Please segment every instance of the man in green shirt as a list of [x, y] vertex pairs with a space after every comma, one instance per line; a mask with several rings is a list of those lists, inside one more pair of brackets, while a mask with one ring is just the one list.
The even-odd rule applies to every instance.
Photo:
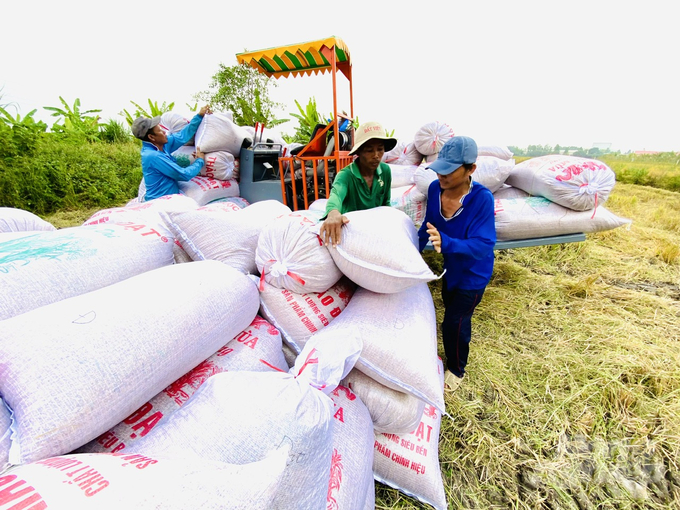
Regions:
[[326, 245], [337, 246], [341, 241], [341, 227], [350, 221], [344, 214], [353, 211], [369, 209], [374, 207], [390, 205], [391, 173], [389, 165], [382, 162], [384, 153], [394, 148], [397, 143], [396, 138], [387, 137], [384, 127], [376, 122], [368, 122], [363, 124], [356, 130], [354, 146], [348, 154], [357, 156], [353, 163], [342, 169], [335, 178], [326, 208], [326, 218], [320, 229], [320, 235]]

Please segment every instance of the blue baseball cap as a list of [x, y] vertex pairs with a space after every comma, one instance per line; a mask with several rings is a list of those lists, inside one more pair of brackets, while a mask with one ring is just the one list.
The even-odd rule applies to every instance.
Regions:
[[441, 175], [448, 175], [456, 170], [464, 164], [472, 164], [476, 162], [478, 154], [477, 145], [473, 139], [465, 136], [454, 136], [445, 143], [438, 154], [438, 158], [426, 167]]

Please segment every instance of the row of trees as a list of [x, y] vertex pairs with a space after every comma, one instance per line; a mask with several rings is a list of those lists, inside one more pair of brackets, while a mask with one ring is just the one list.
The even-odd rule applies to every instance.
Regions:
[[535, 157], [552, 154], [560, 154], [594, 158], [611, 153], [611, 151], [607, 149], [603, 150], [596, 147], [586, 149], [582, 147], [572, 146], [560, 146], [559, 144], [554, 146], [546, 145], [528, 145], [526, 149], [519, 148], [514, 146], [508, 146], [509, 150], [512, 151], [515, 156], [523, 157]]

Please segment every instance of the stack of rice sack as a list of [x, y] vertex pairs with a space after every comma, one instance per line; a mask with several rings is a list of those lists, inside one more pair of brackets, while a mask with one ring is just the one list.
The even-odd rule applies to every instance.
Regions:
[[505, 181], [505, 186], [496, 191], [495, 214], [497, 236], [499, 240], [523, 239], [583, 232], [588, 233], [613, 229], [632, 222], [627, 219], [616, 216], [603, 206], [615, 184], [615, 173], [604, 163], [597, 160], [564, 155], [549, 155], [528, 159], [515, 166]]
[[[239, 196], [238, 182], [234, 177], [234, 172], [238, 169], [241, 146], [252, 144], [253, 135], [247, 128], [235, 125], [231, 113], [216, 113], [205, 116], [199, 127], [193, 140], [171, 154], [180, 166], [186, 167], [193, 163], [196, 146], [205, 154], [205, 164], [200, 174], [189, 181], [179, 183], [180, 191], [193, 199], [201, 206], [218, 199]], [[178, 132], [188, 124], [189, 120], [182, 115], [172, 112], [166, 112], [161, 117], [161, 127], [170, 134]], [[145, 191], [143, 179], [138, 192], [138, 200], [143, 202]]]

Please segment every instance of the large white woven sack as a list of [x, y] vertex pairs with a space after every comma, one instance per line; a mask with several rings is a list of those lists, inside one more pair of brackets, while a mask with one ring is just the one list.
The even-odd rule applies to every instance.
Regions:
[[431, 155], [439, 153], [444, 144], [454, 136], [454, 132], [448, 124], [436, 121], [421, 126], [415, 134], [413, 143], [418, 151], [425, 156]]
[[478, 157], [487, 156], [495, 157], [501, 159], [505, 160], [509, 160], [513, 157], [513, 153], [505, 146], [493, 145], [478, 145]]
[[508, 185], [504, 185], [496, 191], [493, 194], [495, 200], [502, 199], [507, 199], [524, 198], [530, 196], [529, 194], [522, 190], [513, 187]]
[[25, 210], [17, 208], [5, 207], [0, 207], [0, 233], [11, 232], [38, 231], [52, 231], [57, 229], [52, 224], [44, 220], [35, 214]]
[[427, 195], [420, 192], [414, 183], [410, 185], [399, 187], [393, 187], [391, 191], [390, 206], [405, 213], [411, 220], [417, 230], [421, 226], [425, 216], [427, 201]]
[[476, 163], [476, 169], [472, 176], [473, 180], [487, 187], [492, 193], [501, 188], [513, 170], [515, 165], [514, 159], [506, 160], [490, 156], [478, 156]]
[[162, 114], [160, 120], [160, 127], [164, 130], [171, 134], [177, 133], [186, 127], [191, 121], [182, 115], [175, 112], [170, 111]]
[[339, 385], [329, 396], [335, 405], [332, 441], [332, 456], [327, 501], [327, 509], [363, 509], [370, 489], [374, 490], [373, 465], [373, 453], [375, 437], [371, 417], [363, 402], [350, 389]]
[[398, 141], [394, 148], [389, 151], [384, 152], [382, 159], [382, 162], [389, 164], [402, 164], [398, 162], [406, 146], [405, 142]]
[[233, 179], [225, 180], [219, 180], [199, 175], [188, 181], [180, 181], [178, 184], [181, 193], [195, 200], [199, 206], [202, 206], [219, 199], [224, 198], [237, 197], [240, 193], [240, 189], [237, 181]]
[[112, 224], [82, 227], [72, 227], [49, 232], [41, 232], [0, 242], [0, 321], [56, 301], [92, 291], [173, 262], [173, 242], [150, 226], [139, 224], [133, 226]]
[[384, 153], [382, 161], [389, 164], [410, 166], [413, 165], [419, 165], [423, 160], [424, 156], [416, 148], [413, 142], [406, 144], [399, 141], [393, 150]]
[[334, 285], [343, 275], [336, 265], [327, 247], [318, 234], [318, 226], [320, 218], [324, 213], [303, 210], [289, 213], [277, 218], [263, 228], [258, 239], [255, 257], [257, 268], [265, 282], [279, 288], [302, 294], [323, 292]]
[[235, 157], [231, 153], [224, 151], [217, 151], [215, 152], [206, 153], [204, 158], [205, 164], [201, 170], [200, 175], [213, 179], [226, 181], [232, 179], [235, 166]]
[[237, 157], [240, 155], [240, 150], [244, 140], [251, 138], [249, 132], [244, 128], [235, 124], [229, 116], [218, 112], [204, 116], [202, 121], [197, 130], [195, 137], [195, 146], [200, 148], [201, 151], [207, 153], [219, 151], [226, 151]]
[[[442, 479], [438, 455], [441, 415], [434, 407], [426, 405], [421, 420], [410, 434], [375, 434], [374, 469], [375, 479], [439, 510], [447, 510], [446, 496]], [[444, 371], [440, 360], [437, 374], [443, 390]]]
[[302, 353], [289, 373], [272, 372], [225, 372], [211, 377], [184, 406], [151, 433], [130, 447], [131, 451], [152, 456], [171, 456], [196, 455], [209, 461], [218, 461], [238, 464], [256, 461], [284, 445], [290, 446], [289, 461], [282, 478], [283, 489], [276, 497], [271, 509], [297, 509], [326, 510], [333, 451], [334, 402], [326, 395], [334, 390], [353, 365], [361, 350], [361, 344], [350, 330], [342, 343], [310, 342], [309, 348]]
[[258, 270], [255, 261], [255, 254], [259, 237], [263, 229], [276, 218], [291, 211], [288, 207], [275, 200], [269, 200], [254, 203], [238, 211], [226, 212], [221, 210], [207, 209], [178, 213], [162, 214], [162, 218], [193, 260], [219, 260], [245, 273], [254, 273]]
[[376, 293], [360, 287], [356, 291], [344, 311], [329, 325], [312, 336], [311, 339], [331, 337], [340, 341], [347, 331], [357, 328], [363, 344], [361, 356], [355, 365], [357, 369], [385, 386], [410, 394], [444, 411], [443, 393], [438, 379], [436, 318], [433, 300], [427, 284], [421, 283], [398, 293], [386, 294]]
[[327, 290], [319, 293], [300, 294], [284, 289], [277, 288], [266, 283], [260, 286], [260, 313], [280, 331], [284, 341], [296, 354], [300, 353], [307, 340], [314, 334], [330, 324], [345, 309], [356, 289], [356, 285], [346, 277], [342, 277], [339, 281]]
[[10, 438], [12, 431], [11, 427], [12, 419], [10, 411], [6, 406], [3, 399], [0, 396], [0, 473], [1, 473], [10, 466], [8, 462], [11, 443]]
[[177, 164], [184, 168], [188, 167], [195, 162], [195, 154], [196, 148], [192, 145], [185, 145], [178, 148], [178, 149], [171, 153], [171, 156], [175, 158]]
[[400, 433], [413, 431], [421, 419], [425, 402], [411, 394], [395, 390], [381, 384], [357, 369], [353, 369], [341, 383], [351, 389], [361, 400], [366, 406], [370, 413], [375, 431], [379, 432]]
[[389, 164], [391, 173], [391, 186], [395, 188], [403, 186], [409, 186], [414, 184], [414, 174], [419, 165], [411, 165]]
[[159, 213], [161, 211], [184, 211], [197, 209], [198, 205], [193, 199], [179, 194], [174, 194], [137, 204], [121, 207], [104, 209], [96, 212], [84, 222], [83, 226], [106, 224], [117, 224], [127, 226], [128, 230], [143, 226], [161, 235], [161, 239], [165, 238], [174, 241], [174, 237], [171, 231], [166, 226]]
[[340, 271], [361, 287], [377, 292], [386, 293], [399, 292], [420, 283], [430, 281], [437, 278], [432, 272], [418, 251], [417, 231], [411, 218], [397, 209], [386, 205], [376, 208], [346, 213], [349, 222], [343, 227], [341, 244], [329, 250]]
[[70, 452], [95, 438], [127, 417], [144, 403], [211, 355], [250, 323], [257, 313], [258, 301], [257, 288], [249, 278], [224, 264], [214, 261], [172, 265], [144, 273], [95, 291], [47, 305], [4, 321], [0, 334], [0, 394], [13, 412], [17, 427], [17, 436], [12, 441], [9, 461], [14, 465]]
[[239, 465], [190, 459], [153, 458], [136, 454], [77, 454], [49, 458], [14, 468], [0, 477], [0, 490], [4, 495], [2, 508], [23, 509], [58, 509], [107, 510], [133, 509], [137, 510], [238, 509], [269, 509], [280, 487], [280, 482], [287, 458], [285, 448], [260, 461]]
[[213, 355], [171, 384], [117, 425], [77, 450], [78, 453], [111, 453], [120, 452], [136, 440], [141, 439], [183, 405], [208, 378], [218, 373], [229, 371], [270, 371], [272, 367], [287, 372], [289, 367], [284, 357], [280, 332], [263, 318], [256, 316], [252, 323]]
[[419, 192], [420, 192], [427, 197], [430, 183], [437, 179], [437, 174], [432, 170], [426, 167], [430, 163], [422, 163], [418, 167], [414, 173], [414, 181]]
[[579, 211], [591, 210], [600, 205], [604, 204], [615, 184], [615, 173], [604, 163], [597, 160], [564, 155], [549, 155], [529, 159], [517, 164], [506, 180], [507, 184], [523, 190], [532, 195], [539, 195], [567, 208]]
[[497, 237], [499, 241], [541, 237], [577, 233], [589, 233], [610, 230], [631, 223], [631, 220], [617, 216], [604, 207], [599, 205], [594, 211], [576, 211], [562, 206], [542, 197], [526, 197], [513, 199], [495, 199], [495, 221]]

